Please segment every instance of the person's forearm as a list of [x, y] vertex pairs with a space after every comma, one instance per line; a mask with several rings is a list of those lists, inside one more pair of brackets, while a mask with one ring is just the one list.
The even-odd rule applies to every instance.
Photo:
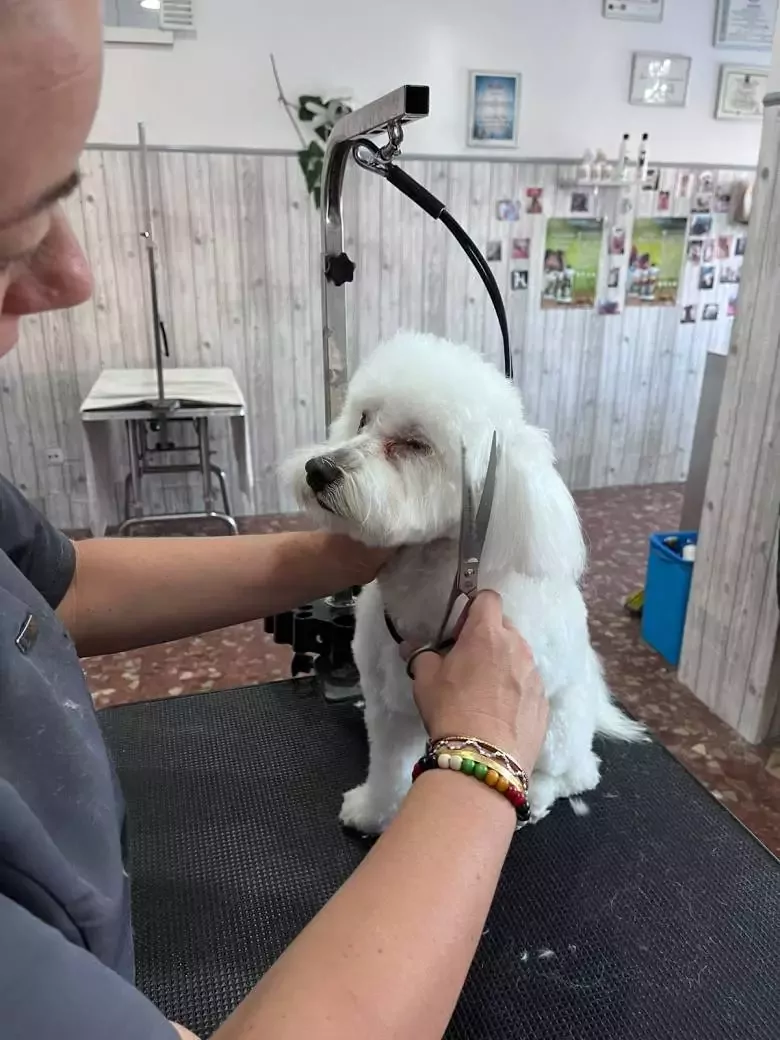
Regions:
[[386, 1040], [409, 1036], [417, 1040], [441, 1040], [477, 947], [516, 823], [513, 807], [494, 791], [462, 775], [432, 771], [418, 779], [395, 820], [352, 877], [314, 919], [215, 1035], [213, 1040], [301, 1040]]
[[213, 538], [98, 539], [76, 542], [77, 560], [75, 577], [58, 611], [81, 656], [115, 652], [167, 641], [278, 613], [322, 596], [372, 579], [377, 560], [365, 549], [340, 536], [314, 532]]

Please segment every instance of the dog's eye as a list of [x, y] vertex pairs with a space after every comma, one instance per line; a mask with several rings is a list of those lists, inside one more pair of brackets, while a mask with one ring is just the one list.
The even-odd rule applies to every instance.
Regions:
[[408, 438], [403, 441], [404, 446], [409, 449], [416, 452], [427, 452], [429, 449], [429, 445], [420, 439], [414, 438]]
[[362, 431], [366, 427], [368, 420], [367, 412], [363, 412], [361, 415], [358, 427], [358, 432]]

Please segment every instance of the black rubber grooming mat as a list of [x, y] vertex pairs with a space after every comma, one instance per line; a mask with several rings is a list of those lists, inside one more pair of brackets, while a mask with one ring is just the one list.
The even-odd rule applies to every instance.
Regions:
[[[545, 821], [516, 835], [491, 916], [448, 1037], [472, 1040], [659, 1040], [776, 1040], [780, 1035], [780, 864], [658, 745], [626, 747], [603, 747], [604, 775], [600, 789], [584, 799], [591, 812], [580, 817], [564, 802]], [[208, 1037], [358, 863], [367, 848], [365, 840], [344, 833], [336, 820], [342, 792], [363, 779], [366, 756], [362, 722], [355, 708], [325, 704], [311, 680], [138, 704], [104, 711], [100, 718], [128, 800], [130, 853], [139, 986], [169, 1017]]]

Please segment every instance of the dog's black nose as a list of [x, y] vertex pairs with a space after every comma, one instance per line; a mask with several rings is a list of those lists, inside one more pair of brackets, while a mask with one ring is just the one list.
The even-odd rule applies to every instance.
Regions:
[[316, 493], [320, 493], [341, 477], [341, 471], [328, 457], [316, 457], [307, 461], [305, 465], [306, 478], [308, 486]]

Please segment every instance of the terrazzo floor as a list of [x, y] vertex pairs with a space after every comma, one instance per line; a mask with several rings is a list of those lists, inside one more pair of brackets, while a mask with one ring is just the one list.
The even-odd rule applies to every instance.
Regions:
[[[607, 489], [576, 494], [590, 548], [590, 565], [584, 588], [590, 614], [593, 643], [604, 660], [609, 683], [616, 696], [720, 800], [773, 851], [780, 856], [780, 745], [755, 747], [747, 744], [676, 682], [672, 669], [639, 638], [639, 623], [623, 612], [624, 597], [643, 581], [648, 533], [677, 528], [682, 498], [679, 486], [657, 486], [649, 488]], [[100, 707], [270, 681], [289, 676], [290, 650], [272, 643], [259, 620], [199, 637], [134, 652], [86, 660], [84, 666], [96, 706]], [[297, 517], [264, 517], [244, 520], [242, 530], [250, 533], [295, 529], [305, 524]]]

